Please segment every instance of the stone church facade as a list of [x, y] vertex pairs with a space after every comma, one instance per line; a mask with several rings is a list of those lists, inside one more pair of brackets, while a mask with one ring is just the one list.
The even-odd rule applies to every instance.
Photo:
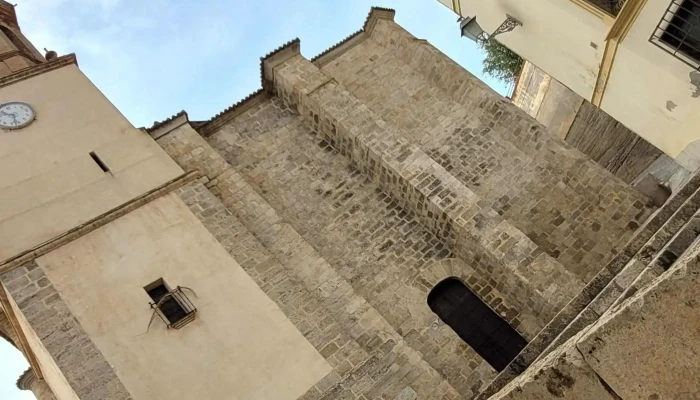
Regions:
[[[192, 398], [273, 399], [470, 399], [501, 388], [514, 377], [513, 357], [522, 370], [535, 360], [521, 358], [552, 342], [552, 329], [563, 329], [562, 315], [584, 294], [592, 294], [613, 276], [601, 276], [655, 220], [679, 207], [673, 200], [656, 212], [647, 198], [565, 143], [545, 132], [545, 128], [433, 47], [394, 23], [394, 10], [373, 8], [361, 30], [315, 58], [304, 58], [297, 39], [261, 58], [261, 89], [208, 121], [190, 121], [185, 111], [141, 131], [114, 117], [118, 128], [103, 145], [85, 145], [85, 136], [70, 139], [87, 149], [106, 175], [98, 179], [120, 200], [115, 204], [91, 196], [83, 210], [67, 219], [71, 224], [28, 236], [32, 241], [14, 240], [2, 248], [0, 303], [4, 312], [0, 331], [24, 353], [33, 368], [20, 380], [42, 400]], [[6, 101], [2, 85], [19, 85], [69, 69], [79, 75], [74, 59], [66, 56], [36, 64], [59, 69], [0, 81], [0, 100]], [[454, 307], [456, 303], [472, 306], [470, 315]], [[53, 202], [39, 206], [55, 213]]]

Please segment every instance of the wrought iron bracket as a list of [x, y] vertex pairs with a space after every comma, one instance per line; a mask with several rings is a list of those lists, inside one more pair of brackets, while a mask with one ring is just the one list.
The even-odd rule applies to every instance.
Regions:
[[522, 23], [510, 15], [506, 14], [507, 18], [505, 20], [493, 33], [489, 35], [487, 41], [503, 33], [511, 32], [517, 27], [522, 25]]

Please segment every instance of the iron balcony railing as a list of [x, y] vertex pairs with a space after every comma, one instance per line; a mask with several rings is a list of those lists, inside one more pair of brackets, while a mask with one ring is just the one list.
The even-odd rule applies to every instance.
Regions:
[[[197, 310], [196, 308], [183, 291], [181, 286], [170, 291], [161, 298], [157, 303], [153, 302], [149, 303], [155, 314], [159, 315], [162, 321], [166, 324], [167, 328], [179, 329], [188, 323], [194, 320]], [[151, 323], [153, 318], [152, 316]]]

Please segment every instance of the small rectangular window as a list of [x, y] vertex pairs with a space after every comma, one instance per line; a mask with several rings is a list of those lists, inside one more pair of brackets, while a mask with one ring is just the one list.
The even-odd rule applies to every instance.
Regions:
[[111, 171], [109, 169], [103, 161], [97, 156], [95, 152], [90, 152], [89, 154], [95, 163], [101, 168], [103, 172], [107, 172]]
[[194, 319], [195, 308], [179, 286], [173, 290], [170, 289], [162, 278], [161, 278], [143, 288], [153, 300], [151, 306], [160, 316], [169, 328], [173, 328], [178, 329], [188, 322]]

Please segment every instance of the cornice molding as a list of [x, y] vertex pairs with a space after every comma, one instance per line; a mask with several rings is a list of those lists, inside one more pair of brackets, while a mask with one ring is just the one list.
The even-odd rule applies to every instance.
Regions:
[[369, 13], [361, 30], [357, 31], [309, 60], [320, 68], [325, 65], [344, 54], [355, 46], [361, 43], [371, 35], [379, 19], [394, 20], [395, 11], [392, 9], [377, 7], [373, 7]]
[[172, 125], [173, 121], [182, 119], [183, 116], [187, 122], [188, 120], [188, 114], [183, 110], [162, 121], [158, 122], [158, 121], [154, 122], [152, 126], [147, 128], [139, 128], [144, 130], [148, 133], [153, 137], [157, 136], [157, 132], [163, 128], [167, 125]]
[[362, 29], [352, 34], [333, 46], [325, 50], [309, 60], [319, 67], [325, 65], [343, 54], [356, 45], [365, 40], [368, 36], [365, 31]]
[[36, 60], [34, 56], [25, 52], [18, 50], [14, 50], [12, 51], [11, 51], [0, 54], [0, 61], [11, 58], [17, 56], [21, 56], [35, 63], [36, 64], [40, 63], [40, 61]]
[[23, 373], [18, 379], [16, 383], [17, 388], [21, 390], [31, 390], [31, 386], [37, 379], [36, 375], [31, 367], [27, 368]]
[[[4, 273], [20, 266], [81, 237], [123, 216], [199, 178], [200, 176], [199, 171], [190, 171], [179, 176], [112, 209], [49, 240], [32, 248], [22, 252], [10, 258], [0, 262], [0, 274]], [[12, 316], [8, 311], [8, 318], [12, 322]], [[2, 304], [3, 308], [7, 311], [6, 305]]]
[[372, 7], [366, 18], [365, 22], [363, 26], [363, 30], [369, 34], [372, 32], [378, 20], [381, 19], [394, 20], [395, 14], [395, 10], [387, 8], [379, 7]]
[[261, 85], [264, 90], [272, 91], [272, 85], [274, 78], [273, 72], [275, 67], [283, 63], [289, 59], [297, 55], [300, 55], [300, 40], [296, 38], [279, 47], [261, 58]]
[[73, 64], [77, 65], [77, 59], [74, 53], [59, 57], [54, 60], [38, 64], [34, 66], [23, 69], [5, 77], [0, 78], [0, 87], [5, 87], [41, 74]]
[[196, 127], [192, 126], [200, 135], [205, 137], [209, 136], [220, 129], [220, 128], [233, 120], [238, 116], [270, 98], [269, 93], [262, 89], [259, 89], [233, 105], [218, 114], [209, 120]]

